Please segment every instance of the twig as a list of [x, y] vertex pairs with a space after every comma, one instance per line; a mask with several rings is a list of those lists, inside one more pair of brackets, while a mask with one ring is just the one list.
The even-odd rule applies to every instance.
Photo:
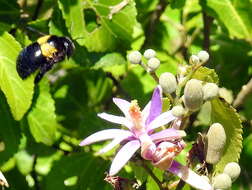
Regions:
[[40, 188], [37, 174], [35, 169], [37, 161], [37, 156], [35, 153], [34, 158], [34, 160], [32, 168], [31, 174], [34, 180], [34, 182], [35, 190], [40, 190]]
[[162, 185], [162, 183], [155, 175], [150, 168], [146, 165], [145, 161], [142, 160], [142, 165], [143, 167], [146, 171], [153, 179], [159, 187], [160, 190], [168, 190], [168, 188], [164, 188]]
[[[210, 34], [211, 26], [213, 21], [213, 17], [208, 16], [204, 11], [203, 13], [203, 21], [204, 27], [203, 31], [204, 35], [203, 44], [203, 49], [207, 51], [209, 54], [210, 52]], [[209, 61], [207, 61], [207, 66], [209, 63]]]
[[243, 104], [245, 100], [248, 96], [248, 95], [252, 93], [252, 79], [250, 79], [250, 81], [245, 85], [243, 85], [235, 100], [234, 101], [233, 105], [236, 109], [237, 108]]
[[110, 12], [108, 18], [109, 16], [110, 21], [111, 20], [114, 14], [115, 14], [125, 7], [129, 2], [129, 0], [124, 0], [118, 4], [114, 6], [110, 6], [109, 9], [110, 7]]
[[38, 17], [38, 15], [43, 3], [43, 0], [38, 0], [37, 5], [35, 9], [34, 14], [32, 18], [32, 20], [36, 20]]
[[157, 6], [155, 11], [153, 11], [150, 17], [150, 20], [148, 24], [147, 24], [146, 35], [144, 36], [148, 36], [145, 41], [143, 47], [147, 47], [152, 42], [154, 34], [155, 34], [155, 27], [156, 25], [159, 21], [162, 14], [165, 10], [165, 9], [168, 4], [166, 0], [160, 0], [158, 5]]
[[186, 183], [182, 180], [180, 180], [175, 190], [179, 190], [183, 189], [183, 188], [185, 184]]
[[204, 35], [203, 44], [203, 49], [207, 51], [209, 51], [210, 45], [210, 33], [211, 27], [213, 20], [213, 18], [209, 16], [204, 12], [203, 13], [203, 21], [204, 27], [203, 31]]

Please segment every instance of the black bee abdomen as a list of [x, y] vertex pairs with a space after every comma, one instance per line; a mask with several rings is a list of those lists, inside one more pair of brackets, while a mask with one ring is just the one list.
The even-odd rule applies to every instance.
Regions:
[[41, 64], [46, 63], [46, 59], [42, 54], [40, 47], [40, 45], [36, 42], [32, 44], [23, 49], [20, 53], [17, 59], [17, 63], [16, 68], [19, 75], [22, 79], [23, 79], [27, 78], [30, 74], [34, 72], [39, 68]]

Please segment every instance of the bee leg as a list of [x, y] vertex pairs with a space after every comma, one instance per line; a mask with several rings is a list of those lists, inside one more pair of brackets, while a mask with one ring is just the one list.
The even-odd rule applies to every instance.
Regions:
[[34, 82], [37, 83], [41, 80], [45, 73], [51, 69], [53, 65], [51, 64], [44, 64], [41, 68], [40, 66], [40, 70], [38, 74], [36, 75], [35, 80]]

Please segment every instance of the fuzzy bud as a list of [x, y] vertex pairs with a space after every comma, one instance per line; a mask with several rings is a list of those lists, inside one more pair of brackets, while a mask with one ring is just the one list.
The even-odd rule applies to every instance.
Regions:
[[201, 50], [203, 51], [200, 51], [197, 55], [200, 60], [200, 61], [204, 63], [208, 61], [209, 57], [209, 55], [207, 51]]
[[133, 64], [139, 64], [140, 63], [142, 58], [142, 54], [138, 51], [135, 51], [131, 52], [128, 56], [129, 63], [130, 62]]
[[231, 187], [232, 183], [231, 179], [227, 174], [223, 173], [221, 174], [220, 174], [214, 177], [213, 181], [213, 185], [215, 189], [229, 189]]
[[217, 97], [219, 90], [218, 86], [214, 83], [208, 83], [204, 85], [203, 88], [203, 92], [204, 98], [202, 99], [207, 100], [211, 100], [216, 97]]
[[164, 73], [162, 73], [159, 78], [159, 83], [162, 88], [162, 89], [165, 93], [169, 93], [170, 94], [174, 92], [176, 90], [177, 86], [177, 82], [175, 77], [172, 73], [166, 72]]
[[185, 110], [182, 105], [176, 105], [178, 106], [174, 106], [171, 111], [172, 111], [172, 114], [177, 117], [180, 117], [184, 115], [185, 114]]
[[200, 81], [195, 79], [190, 79], [186, 84], [184, 91], [184, 101], [185, 105], [189, 110], [194, 111], [198, 110], [202, 104], [203, 102], [203, 93], [202, 86]]
[[199, 64], [200, 60], [198, 56], [194, 55], [193, 54], [190, 58], [189, 62], [191, 63], [189, 64], [195, 64], [195, 65]]
[[234, 162], [231, 162], [227, 164], [224, 169], [224, 173], [225, 173], [230, 176], [231, 180], [234, 181], [239, 177], [241, 170], [241, 169], [238, 163]]
[[155, 57], [156, 56], [156, 52], [152, 49], [148, 49], [144, 52], [144, 56], [146, 59], [150, 59]]
[[152, 58], [150, 58], [147, 63], [148, 68], [150, 72], [152, 72], [156, 70], [156, 68], [157, 70], [160, 65], [160, 60], [154, 57]]
[[222, 153], [226, 143], [226, 135], [225, 131], [223, 127], [220, 123], [215, 123], [210, 126], [210, 127], [207, 134], [207, 143], [206, 158], [206, 162], [210, 164], [214, 164], [218, 163], [222, 155]]

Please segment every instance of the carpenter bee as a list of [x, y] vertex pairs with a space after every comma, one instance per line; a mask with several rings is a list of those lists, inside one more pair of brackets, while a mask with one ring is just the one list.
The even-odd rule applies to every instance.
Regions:
[[17, 60], [16, 68], [19, 75], [22, 79], [26, 78], [37, 70], [39, 69], [39, 71], [35, 78], [35, 83], [38, 83], [46, 72], [50, 70], [53, 66], [54, 64], [64, 60], [66, 56], [68, 58], [73, 54], [74, 48], [75, 48], [73, 43], [69, 38], [65, 37], [60, 37], [53, 35], [47, 35], [38, 39], [37, 42], [33, 43], [30, 45], [26, 47], [20, 52], [18, 57]]

